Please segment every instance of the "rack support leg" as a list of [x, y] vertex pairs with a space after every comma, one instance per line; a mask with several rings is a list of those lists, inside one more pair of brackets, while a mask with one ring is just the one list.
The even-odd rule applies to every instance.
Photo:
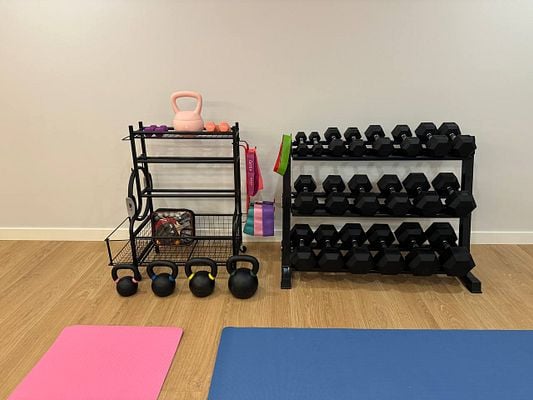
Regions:
[[478, 294], [482, 293], [482, 288], [481, 281], [474, 275], [470, 272], [465, 275], [466, 276], [459, 277], [459, 278], [464, 286], [472, 293], [476, 293]]

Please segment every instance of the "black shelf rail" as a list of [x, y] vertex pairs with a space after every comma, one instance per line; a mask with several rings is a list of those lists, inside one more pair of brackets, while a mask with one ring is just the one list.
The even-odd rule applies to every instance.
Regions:
[[[315, 156], [299, 156], [292, 151], [286, 171], [283, 177], [282, 212], [282, 246], [281, 289], [290, 289], [292, 285], [292, 273], [297, 270], [290, 263], [291, 246], [290, 241], [291, 217], [320, 217], [343, 218], [349, 217], [366, 218], [388, 218], [392, 219], [405, 218], [459, 218], [458, 244], [470, 250], [471, 234], [471, 214], [461, 217], [455, 216], [445, 210], [435, 216], [425, 217], [415, 214], [410, 214], [401, 217], [393, 216], [381, 210], [374, 216], [364, 217], [349, 211], [342, 215], [331, 215], [324, 209], [319, 207], [312, 215], [298, 213], [292, 206], [292, 202], [295, 195], [292, 185], [291, 169], [293, 161], [329, 162], [379, 161], [461, 161], [461, 190], [472, 192], [473, 187], [474, 155], [464, 158], [452, 156], [440, 157], [432, 157], [424, 155], [409, 157], [398, 154], [397, 149], [390, 157], [379, 157], [371, 154], [358, 157], [347, 156], [333, 157], [329, 155]], [[482, 293], [481, 282], [474, 274], [470, 272], [464, 276], [458, 277], [464, 286], [472, 293]], [[313, 268], [301, 269], [297, 271], [320, 271]], [[444, 271], [440, 270], [435, 273], [444, 275]], [[340, 269], [336, 272], [346, 272], [346, 269]], [[319, 197], [325, 195], [319, 191]], [[294, 141], [291, 150], [295, 149]], [[407, 270], [401, 273], [410, 274]], [[346, 194], [350, 197], [350, 193]]]
[[[148, 132], [143, 130], [142, 123], [140, 123], [141, 125], [138, 130], [133, 130], [134, 139], [155, 140], [232, 140], [234, 137], [234, 131], [232, 130], [226, 133], [202, 131], [196, 132], [179, 132], [174, 130], [170, 130], [163, 132]], [[127, 141], [131, 140], [131, 134], [122, 138], [123, 141]]]
[[233, 198], [237, 195], [235, 190], [231, 189], [180, 189], [158, 188], [144, 188], [141, 194], [143, 197], [160, 198]]
[[328, 155], [314, 156], [315, 155], [303, 156], [293, 155], [292, 159], [296, 161], [326, 161], [330, 162], [363, 161], [434, 161], [458, 161], [463, 160], [462, 158], [449, 156], [445, 157], [436, 157], [421, 155], [414, 157], [407, 157], [394, 152], [393, 154], [387, 157], [381, 157], [374, 155], [365, 155], [358, 157], [344, 155], [337, 157], [333, 157]]
[[233, 164], [234, 162], [233, 157], [182, 157], [160, 156], [146, 156], [144, 154], [137, 156], [137, 162], [148, 164], [152, 163], [165, 164], [195, 164], [199, 163], [210, 164]]
[[[129, 135], [122, 140], [129, 140], [132, 160], [132, 169], [128, 190], [130, 199], [135, 205], [127, 218], [105, 239], [107, 246], [110, 266], [119, 265], [128, 265], [134, 269], [136, 278], [142, 279], [139, 268], [155, 260], [168, 260], [182, 266], [190, 257], [210, 257], [220, 264], [225, 264], [228, 257], [247, 250], [242, 244], [242, 217], [240, 159], [240, 142], [239, 123], [235, 124], [228, 133], [194, 132], [179, 132], [172, 130], [164, 132], [145, 132], [143, 123], [139, 122], [137, 129], [129, 125]], [[213, 214], [195, 213], [195, 225], [196, 233], [192, 236], [188, 236], [188, 243], [177, 245], [158, 245], [158, 237], [154, 235], [153, 217], [158, 210], [154, 208], [154, 200], [162, 198], [223, 198], [234, 199], [233, 212]], [[233, 187], [225, 189], [221, 188], [154, 188], [149, 164], [233, 164]], [[219, 139], [232, 141], [232, 157], [205, 157], [149, 156], [146, 140], [200, 140]], [[118, 239], [114, 237], [125, 229], [127, 225], [128, 239]]]
[[[417, 213], [414, 207], [406, 215], [398, 216], [390, 214], [387, 210], [382, 200], [380, 203], [381, 208], [372, 216], [367, 216], [356, 213], [349, 209], [344, 213], [340, 215], [334, 215], [329, 213], [324, 207], [324, 203], [320, 202], [316, 210], [310, 214], [305, 214], [298, 211], [292, 204], [298, 193], [293, 191], [291, 194], [291, 212], [292, 216], [307, 217], [328, 217], [326, 216], [345, 218], [397, 218], [433, 218], [437, 219], [442, 218], [451, 219], [460, 217], [454, 214], [441, 200], [442, 206], [442, 211], [430, 216], [424, 216]], [[325, 198], [329, 195], [324, 192], [315, 192], [317, 191], [311, 193], [319, 199]], [[341, 192], [348, 199], [355, 199], [360, 194], [355, 194], [348, 192]], [[378, 193], [376, 193], [378, 199], [384, 200], [388, 196]], [[351, 203], [349, 207], [353, 207]]]
[[329, 213], [323, 208], [319, 208], [311, 214], [303, 214], [299, 212], [293, 208], [291, 211], [292, 216], [299, 217], [325, 217], [348, 218], [382, 218], [393, 219], [414, 218], [419, 219], [423, 218], [432, 219], [439, 219], [446, 218], [444, 219], [460, 218], [449, 213], [443, 212], [438, 213], [432, 216], [422, 216], [418, 214], [414, 213], [409, 213], [405, 215], [401, 216], [396, 216], [389, 213], [383, 208], [377, 211], [375, 215], [369, 216], [364, 216], [354, 212], [348, 211], [341, 215], [333, 215]]

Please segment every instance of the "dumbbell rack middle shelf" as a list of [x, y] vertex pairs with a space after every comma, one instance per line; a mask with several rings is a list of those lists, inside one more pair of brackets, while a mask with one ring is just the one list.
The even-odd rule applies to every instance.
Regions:
[[[454, 156], [436, 157], [421, 155], [414, 157], [409, 157], [398, 154], [397, 149], [389, 157], [381, 157], [369, 154], [357, 157], [344, 155], [336, 157], [327, 154], [319, 156], [308, 155], [304, 156], [297, 155], [295, 151], [296, 142], [293, 142], [288, 166], [283, 178], [282, 243], [281, 288], [289, 290], [292, 286], [292, 271], [320, 271], [313, 268], [302, 268], [296, 269], [290, 262], [291, 245], [290, 240], [291, 217], [311, 217], [344, 218], [386, 218], [390, 219], [407, 218], [434, 218], [459, 219], [458, 245], [470, 249], [471, 229], [471, 214], [461, 217], [455, 216], [446, 209], [434, 216], [426, 217], [413, 213], [398, 217], [385, 212], [382, 208], [373, 216], [365, 217], [349, 211], [341, 215], [335, 215], [328, 213], [319, 203], [319, 208], [311, 214], [303, 214], [294, 209], [292, 204], [296, 193], [292, 188], [291, 166], [293, 161], [308, 162], [330, 162], [387, 161], [429, 161], [461, 161], [461, 190], [471, 192], [473, 187], [474, 155], [463, 158]], [[458, 277], [465, 287], [472, 293], [481, 293], [481, 283], [475, 275], [470, 272], [464, 276]], [[312, 192], [319, 197], [325, 197], [326, 193], [318, 192]], [[327, 271], [330, 272], [347, 272], [340, 267], [338, 271]], [[349, 192], [345, 194], [349, 198], [354, 198]], [[435, 274], [443, 274], [445, 271], [439, 270]], [[410, 271], [404, 271], [404, 275]], [[369, 272], [378, 272], [373, 270]]]
[[[423, 216], [415, 212], [410, 212], [404, 215], [400, 216], [393, 215], [387, 212], [384, 204], [381, 204], [381, 208], [374, 214], [370, 216], [361, 215], [352, 211], [347, 211], [340, 215], [331, 214], [325, 209], [323, 204], [319, 204], [318, 208], [313, 213], [309, 214], [302, 213], [295, 208], [292, 203], [293, 199], [298, 195], [298, 192], [291, 191], [291, 212], [292, 216], [305, 217], [313, 217], [360, 218], [438, 218], [443, 218], [448, 219], [461, 217], [455, 215], [443, 205], [443, 211], [429, 216]], [[328, 195], [324, 192], [313, 191], [312, 194], [317, 198], [326, 198]], [[348, 192], [340, 192], [348, 199], [355, 199], [358, 195]], [[377, 194], [378, 199], [384, 200], [387, 196], [381, 194]]]

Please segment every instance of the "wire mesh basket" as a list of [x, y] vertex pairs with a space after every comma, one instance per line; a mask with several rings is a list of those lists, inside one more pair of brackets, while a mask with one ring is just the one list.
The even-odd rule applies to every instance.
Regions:
[[181, 265], [191, 258], [208, 257], [221, 264], [225, 263], [227, 259], [237, 251], [234, 246], [242, 241], [234, 236], [234, 232], [239, 232], [236, 228], [240, 222], [240, 214], [194, 214], [194, 231], [183, 240], [169, 241], [169, 236], [159, 236], [156, 227], [157, 222], [155, 216], [158, 212], [170, 214], [183, 211], [176, 209], [158, 209], [150, 216], [136, 229], [132, 231], [134, 239], [133, 247], [129, 238], [129, 219], [125, 219], [105, 240], [107, 245], [109, 258], [109, 265], [134, 264], [141, 266], [157, 260], [169, 260]]

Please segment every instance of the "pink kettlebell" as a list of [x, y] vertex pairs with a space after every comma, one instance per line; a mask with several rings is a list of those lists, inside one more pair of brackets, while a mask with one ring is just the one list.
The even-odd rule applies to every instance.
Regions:
[[[180, 91], [172, 94], [171, 97], [171, 102], [175, 115], [173, 122], [173, 126], [176, 131], [202, 131], [204, 128], [204, 124], [200, 114], [202, 109], [202, 98], [200, 94], [192, 91]], [[187, 97], [194, 98], [198, 101], [196, 107], [193, 111], [184, 111], [180, 110], [176, 102], [177, 98]]]

